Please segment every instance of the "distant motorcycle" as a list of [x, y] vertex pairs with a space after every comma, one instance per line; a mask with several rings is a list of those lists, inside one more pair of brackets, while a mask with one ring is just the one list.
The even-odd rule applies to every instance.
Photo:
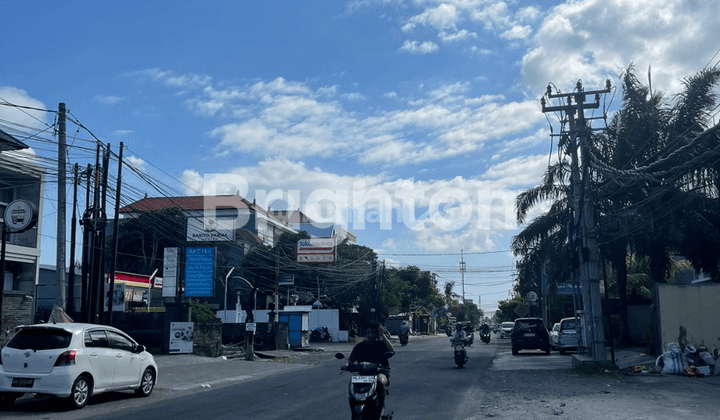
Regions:
[[409, 332], [407, 331], [403, 332], [400, 332], [398, 336], [399, 337], [399, 341], [402, 346], [406, 346], [408, 344], [409, 338]]
[[480, 333], [481, 339], [485, 344], [489, 344], [490, 340], [490, 333], [489, 331], [487, 332], [482, 332]]
[[[349, 387], [349, 402], [353, 420], [392, 420], [392, 413], [384, 416], [384, 407], [380, 402], [377, 391], [378, 389], [378, 373], [388, 374], [390, 370], [388, 367], [383, 367], [379, 364], [366, 362], [348, 364], [344, 370], [353, 373]], [[342, 353], [338, 353], [334, 356], [339, 359], [346, 358]]]
[[453, 332], [451, 327], [446, 327], [445, 331], [447, 335], [447, 336], [451, 336]]
[[322, 327], [318, 327], [312, 331], [310, 337], [310, 341], [315, 342], [331, 342], [332, 338], [330, 334], [327, 326]]
[[450, 341], [454, 351], [454, 358], [455, 362], [459, 368], [463, 368], [464, 365], [468, 362], [469, 358], [467, 354], [466, 348], [467, 340], [454, 339]]

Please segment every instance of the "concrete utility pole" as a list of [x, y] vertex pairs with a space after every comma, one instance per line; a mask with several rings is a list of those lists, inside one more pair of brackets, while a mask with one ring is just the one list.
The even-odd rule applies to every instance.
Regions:
[[466, 267], [466, 263], [464, 261], [464, 256], [462, 248], [461, 251], [461, 260], [459, 265], [459, 269], [461, 273], [462, 285], [462, 303], [465, 304], [465, 283], [464, 279]]
[[[566, 94], [552, 94], [551, 87], [547, 88], [546, 96], [550, 99], [563, 98], [567, 100], [566, 104], [558, 106], [546, 106], [545, 98], [541, 98], [542, 112], [560, 112], [566, 115], [569, 126], [569, 132], [559, 134], [569, 140], [568, 147], [572, 157], [572, 171], [571, 178], [573, 190], [574, 219], [572, 224], [579, 229], [573, 229], [580, 238], [569, 237], [569, 240], [576, 244], [580, 263], [579, 267], [584, 307], [584, 336], [588, 342], [588, 354], [594, 362], [607, 363], [602, 314], [598, 258], [593, 206], [590, 197], [589, 145], [591, 128], [588, 120], [605, 117], [585, 118], [584, 109], [597, 109], [600, 105], [600, 94], [608, 94], [612, 88], [608, 79], [605, 89], [587, 92], [583, 90], [582, 84], [579, 80], [574, 92]], [[587, 95], [594, 95], [594, 102], [585, 103]], [[580, 147], [582, 162], [578, 163], [577, 147]]]
[[58, 190], [57, 213], [56, 265], [56, 270], [59, 288], [59, 306], [64, 310], [67, 308], [66, 303], [66, 285], [65, 256], [66, 250], [65, 245], [66, 239], [66, 193], [65, 189], [66, 181], [66, 108], [65, 103], [59, 103], [58, 118]]

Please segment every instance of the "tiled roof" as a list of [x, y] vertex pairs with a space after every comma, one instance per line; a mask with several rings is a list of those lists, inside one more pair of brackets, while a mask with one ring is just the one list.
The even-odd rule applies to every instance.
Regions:
[[237, 195], [227, 195], [223, 196], [196, 196], [174, 197], [146, 197], [120, 209], [120, 213], [131, 213], [137, 211], [153, 211], [170, 208], [177, 207], [183, 210], [201, 210], [215, 208], [249, 208], [254, 207], [252, 203]]

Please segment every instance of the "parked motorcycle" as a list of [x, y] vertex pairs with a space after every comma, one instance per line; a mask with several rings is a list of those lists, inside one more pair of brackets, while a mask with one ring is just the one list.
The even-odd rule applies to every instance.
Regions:
[[455, 339], [450, 341], [454, 349], [454, 358], [455, 362], [459, 368], [463, 368], [463, 366], [467, 363], [469, 358], [466, 350], [467, 340], [461, 340]]
[[310, 341], [315, 342], [331, 342], [332, 338], [330, 334], [327, 326], [322, 327], [318, 327], [310, 333]]
[[482, 332], [480, 333], [481, 339], [485, 344], [489, 344], [490, 340], [490, 333], [489, 331], [487, 332]]
[[[349, 363], [344, 370], [353, 373], [349, 386], [349, 403], [353, 420], [392, 420], [392, 413], [384, 416], [384, 407], [378, 396], [378, 374], [382, 373], [388, 375], [390, 371], [390, 367], [384, 367], [377, 363], [363, 362], [357, 363]], [[346, 357], [341, 353], [336, 353], [335, 357], [339, 359], [343, 359]]]
[[405, 332], [400, 332], [398, 336], [399, 337], [399, 341], [402, 346], [406, 346], [408, 344], [409, 338], [409, 332], [407, 331]]
[[446, 331], [447, 336], [452, 336], [453, 330], [451, 329], [453, 328], [449, 326], [445, 328], [445, 333]]

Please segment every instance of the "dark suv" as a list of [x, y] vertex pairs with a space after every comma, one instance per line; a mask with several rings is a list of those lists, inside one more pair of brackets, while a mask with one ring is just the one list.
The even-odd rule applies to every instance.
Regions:
[[546, 354], [550, 354], [550, 344], [548, 332], [541, 318], [518, 318], [515, 322], [511, 335], [512, 354], [517, 355], [520, 350], [527, 349], [539, 349], [545, 351]]

